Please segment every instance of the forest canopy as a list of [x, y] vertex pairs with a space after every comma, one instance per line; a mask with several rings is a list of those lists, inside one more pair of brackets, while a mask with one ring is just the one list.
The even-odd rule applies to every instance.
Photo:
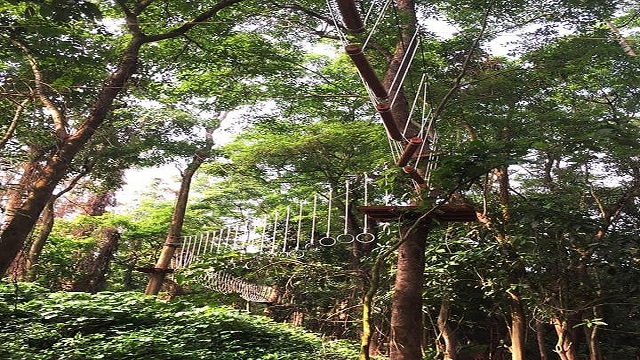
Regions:
[[[636, 359], [640, 354], [640, 233], [640, 64], [637, 56], [640, 10], [633, 1], [473, 1], [365, 0], [295, 1], [210, 0], [196, 1], [115, 0], [35, 1], [0, 0], [0, 273], [5, 281], [35, 286], [45, 299], [60, 298], [67, 305], [96, 296], [109, 308], [108, 294], [157, 306], [136, 291], [169, 296], [212, 296], [225, 306], [240, 307], [259, 299], [250, 311], [330, 337], [350, 340], [362, 360], [378, 355], [396, 359]], [[13, 317], [2, 336], [18, 328], [21, 311], [29, 312], [29, 300], [12, 305], [4, 294], [0, 309]], [[122, 198], [127, 181], [149, 184], [133, 203]], [[60, 347], [61, 337], [21, 344], [51, 351]], [[176, 168], [152, 180], [144, 170]], [[66, 317], [60, 327], [74, 327]]]

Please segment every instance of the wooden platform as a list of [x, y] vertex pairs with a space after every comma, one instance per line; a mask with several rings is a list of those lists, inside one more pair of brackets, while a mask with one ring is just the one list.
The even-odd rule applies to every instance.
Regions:
[[[410, 219], [413, 218], [417, 219], [424, 214], [424, 209], [417, 206], [359, 206], [357, 209], [366, 214], [372, 219], [380, 221], [388, 221], [395, 220], [402, 216]], [[477, 221], [476, 211], [471, 205], [461, 204], [445, 204], [440, 206], [427, 217], [440, 221], [447, 222], [468, 222]]]

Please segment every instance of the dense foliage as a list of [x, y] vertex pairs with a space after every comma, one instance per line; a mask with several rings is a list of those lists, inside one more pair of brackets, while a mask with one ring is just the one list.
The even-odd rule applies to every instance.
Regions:
[[[637, 55], [639, 14], [636, 2], [626, 0], [482, 1], [391, 1], [361, 0], [359, 6], [383, 15], [374, 35], [347, 33], [344, 41], [369, 44], [364, 53], [383, 82], [391, 82], [413, 27], [421, 39], [393, 110], [417, 123], [428, 118], [438, 127], [432, 139], [438, 166], [429, 173], [429, 188], [417, 190], [405, 172], [393, 164], [392, 153], [406, 144], [399, 141], [389, 149], [384, 130], [350, 58], [343, 54], [333, 18], [324, 0], [265, 2], [249, 0], [162, 1], [30, 1], [0, 0], [0, 274], [47, 288], [2, 285], [0, 355], [16, 359], [152, 358], [290, 359], [351, 357], [351, 348], [322, 344], [318, 339], [270, 321], [211, 304], [243, 307], [237, 296], [206, 295], [206, 301], [192, 296], [166, 301], [131, 293], [142, 290], [161, 251], [185, 248], [186, 237], [225, 231], [227, 238], [240, 227], [250, 228], [272, 247], [269, 252], [249, 254], [231, 246], [204, 256], [191, 268], [178, 271], [165, 289], [172, 295], [204, 291], [201, 275], [211, 269], [277, 288], [279, 298], [269, 309], [270, 318], [299, 325], [323, 335], [354, 340], [366, 330], [363, 313], [374, 331], [368, 352], [386, 354], [396, 345], [392, 321], [395, 279], [401, 278], [395, 248], [402, 236], [395, 221], [366, 224], [357, 205], [418, 203], [421, 211], [446, 201], [472, 206], [478, 221], [467, 223], [430, 222], [413, 268], [425, 285], [407, 318], [424, 319], [417, 348], [431, 360], [548, 358], [637, 359], [640, 328], [640, 62]], [[144, 200], [128, 208], [113, 210], [115, 191], [122, 187], [126, 170], [170, 163], [179, 167], [184, 186], [179, 191], [152, 182]], [[377, 236], [371, 243], [347, 242], [317, 247], [323, 235], [369, 231]], [[506, 53], [494, 40], [503, 35], [517, 43]], [[191, 186], [188, 164], [203, 164]], [[441, 18], [457, 30], [443, 37]], [[409, 114], [409, 99], [416, 94], [416, 110]], [[222, 131], [223, 123], [232, 129], [234, 137]], [[183, 200], [180, 210], [172, 197]]]
[[331, 360], [352, 359], [355, 355], [354, 344], [324, 341], [317, 336], [258, 315], [252, 315], [226, 307], [213, 304], [209, 298], [194, 296], [171, 300], [164, 300], [131, 292], [86, 294], [82, 293], [48, 293], [44, 289], [23, 284], [1, 283], [0, 288], [0, 310], [2, 330], [0, 336], [3, 346], [0, 358], [14, 360], [79, 359], [235, 359], [239, 360], [256, 359], [324, 359]]

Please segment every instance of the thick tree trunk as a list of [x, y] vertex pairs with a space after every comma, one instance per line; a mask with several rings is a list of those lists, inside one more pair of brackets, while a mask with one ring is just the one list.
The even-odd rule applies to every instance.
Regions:
[[143, 43], [143, 39], [134, 37], [123, 53], [121, 63], [102, 89], [84, 124], [81, 125], [74, 135], [58, 139], [58, 146], [56, 152], [52, 154], [28, 193], [26, 199], [21, 206], [15, 209], [10, 220], [6, 224], [0, 237], [0, 276], [4, 275], [16, 256], [22, 248], [27, 237], [34, 227], [41, 213], [52, 196], [54, 189], [65, 175], [73, 159], [104, 121], [114, 100], [136, 69], [139, 50]]
[[25, 265], [25, 271], [26, 275], [25, 280], [30, 281], [34, 281], [37, 275], [35, 266], [41, 254], [45, 244], [53, 228], [55, 216], [54, 211], [54, 199], [51, 199], [47, 204], [41, 219], [41, 227], [36, 238], [32, 242], [28, 253]]
[[[157, 35], [145, 35], [139, 27], [138, 15], [144, 11], [148, 3], [143, 2], [131, 9], [124, 9], [127, 24], [131, 37], [120, 57], [120, 63], [101, 89], [84, 122], [78, 126], [74, 134], [66, 134], [64, 125], [52, 110], [57, 144], [55, 151], [49, 156], [30, 190], [21, 206], [15, 208], [11, 218], [4, 224], [0, 238], [0, 278], [5, 275], [9, 267], [23, 246], [28, 236], [59, 182], [64, 178], [76, 155], [85, 146], [97, 129], [101, 127], [111, 109], [113, 103], [137, 69], [140, 49], [145, 44], [180, 37], [194, 27], [217, 15], [218, 11], [240, 2], [243, 0], [221, 0], [209, 8], [205, 9], [191, 20], [178, 27]], [[41, 87], [44, 79], [39, 78], [40, 74], [33, 74]], [[49, 102], [44, 104], [49, 110], [54, 105]], [[47, 101], [46, 97], [41, 97], [43, 103]], [[36, 69], [36, 64], [31, 63], [32, 68]]]
[[[426, 241], [430, 228], [428, 224], [422, 224], [412, 232], [404, 235], [407, 240], [398, 248], [398, 256], [397, 271], [392, 302], [390, 360], [420, 360], [422, 356], [421, 340], [423, 331], [422, 316], [422, 290], [425, 259], [424, 254]], [[409, 227], [406, 223], [403, 227], [404, 232], [408, 231]]]
[[446, 297], [442, 300], [439, 313], [437, 319], [437, 324], [444, 346], [443, 360], [457, 360], [457, 349], [458, 345], [453, 332], [450, 325], [448, 324], [449, 312], [451, 304], [449, 299]]
[[510, 302], [511, 328], [510, 333], [511, 343], [510, 348], [512, 355], [512, 360], [525, 360], [525, 345], [526, 323], [524, 311], [521, 298], [519, 294], [514, 291], [509, 293], [510, 297], [511, 297]]

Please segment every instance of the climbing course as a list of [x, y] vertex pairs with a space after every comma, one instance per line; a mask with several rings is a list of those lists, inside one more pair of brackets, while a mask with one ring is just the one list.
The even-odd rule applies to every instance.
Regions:
[[[431, 190], [430, 175], [438, 163], [440, 154], [438, 133], [436, 127], [437, 115], [430, 103], [428, 75], [424, 69], [413, 65], [417, 55], [422, 53], [422, 30], [418, 24], [412, 33], [405, 37], [399, 36], [399, 49], [395, 52], [402, 55], [390, 82], [385, 86], [376, 73], [365, 54], [380, 24], [384, 22], [385, 17], [398, 17], [398, 13], [392, 0], [385, 1], [381, 4], [374, 2], [368, 10], [363, 22], [355, 0], [327, 0], [327, 6], [335, 23], [344, 25], [335, 27], [344, 45], [344, 49], [356, 68], [368, 93], [372, 106], [378, 114], [386, 131], [394, 164], [402, 169], [412, 181], [417, 193]], [[419, 208], [415, 205], [395, 206], [373, 206], [366, 204], [357, 208], [369, 217], [384, 221], [398, 218], [403, 213], [414, 212]], [[476, 217], [474, 208], [464, 205], [439, 204], [439, 210], [430, 217], [443, 221], [475, 221]], [[408, 113], [403, 117], [403, 111], [393, 111], [400, 106], [399, 101], [409, 93], [413, 94], [411, 101], [407, 101]], [[419, 78], [419, 82], [409, 87], [406, 83], [408, 78]], [[378, 18], [371, 20], [371, 15], [378, 13]], [[362, 45], [356, 41], [363, 39]], [[368, 26], [372, 20], [373, 24]]]
[[[404, 94], [404, 83], [412, 72], [421, 72], [420, 68], [416, 70], [411, 67], [421, 47], [421, 29], [417, 27], [407, 43], [401, 42], [403, 56], [387, 89], [371, 65], [365, 53], [378, 27], [393, 7], [393, 1], [386, 1], [377, 9], [378, 4], [372, 4], [363, 22], [354, 1], [341, 0], [334, 3], [328, 0], [328, 7], [332, 17], [337, 24], [341, 21], [346, 31], [337, 25], [336, 30], [343, 42], [345, 51], [355, 66], [369, 95], [372, 106], [378, 114], [385, 128], [394, 162], [407, 173], [417, 188], [428, 188], [429, 171], [437, 164], [438, 135], [435, 126], [435, 118], [429, 114], [427, 73], [422, 72], [417, 88], [412, 89], [414, 95], [408, 115], [404, 118], [400, 118], [392, 111]], [[365, 34], [372, 13], [379, 14]], [[355, 41], [365, 38], [362, 44]]]
[[[400, 168], [411, 181], [416, 193], [429, 195], [432, 190], [430, 175], [441, 157], [436, 123], [438, 115], [430, 101], [428, 73], [422, 68], [424, 61], [415, 61], [423, 52], [422, 28], [418, 25], [411, 29], [402, 28], [395, 1], [372, 2], [368, 10], [362, 12], [354, 0], [327, 0], [327, 8], [336, 33], [343, 44], [345, 53], [352, 61], [368, 94], [371, 105], [384, 127], [394, 165]], [[344, 190], [327, 187], [325, 193], [313, 195], [313, 199], [298, 199], [258, 221], [232, 224], [203, 234], [183, 237], [171, 245], [177, 247], [170, 264], [173, 269], [183, 269], [206, 260], [208, 254], [223, 254], [231, 251], [255, 255], [283, 256], [301, 259], [307, 251], [336, 246], [347, 246], [353, 242], [370, 243], [377, 239], [370, 222], [396, 220], [408, 214], [414, 218], [420, 217], [422, 211], [418, 204], [390, 204], [388, 195], [384, 196], [384, 205], [369, 205], [369, 176], [365, 173], [362, 187], [365, 203], [357, 208], [363, 216], [361, 233], [354, 234], [347, 217], [350, 211], [354, 183], [352, 179], [345, 180]], [[204, 285], [219, 292], [237, 292], [247, 300], [267, 302], [273, 294], [269, 287], [255, 285], [223, 273], [210, 270], [199, 279]], [[368, 58], [378, 32], [383, 24], [397, 24], [398, 36], [396, 51], [397, 59], [391, 60], [393, 69], [381, 80]], [[442, 221], [475, 221], [476, 217], [474, 209], [468, 206], [441, 203], [429, 217]], [[336, 209], [345, 214], [340, 231], [336, 233], [337, 223], [333, 217]], [[326, 200], [326, 212], [320, 220], [318, 205], [322, 199]], [[335, 205], [336, 200], [343, 202], [339, 210]]]

